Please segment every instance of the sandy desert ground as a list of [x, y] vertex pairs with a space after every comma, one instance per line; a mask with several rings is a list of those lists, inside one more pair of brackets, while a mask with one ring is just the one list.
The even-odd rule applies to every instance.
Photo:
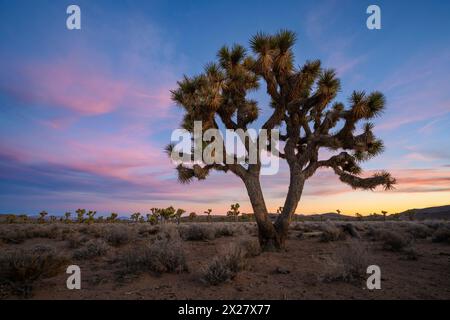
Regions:
[[[169, 224], [153, 226], [147, 223], [97, 223], [90, 225], [70, 223], [24, 224], [0, 224], [0, 299], [243, 299], [450, 299], [450, 223], [443, 221], [378, 221], [332, 222], [293, 222], [285, 252], [260, 252], [257, 242], [257, 230], [254, 222], [194, 223]], [[65, 269], [72, 264], [81, 266], [82, 290], [67, 290]], [[381, 269], [381, 290], [366, 289], [367, 265], [378, 265]]]

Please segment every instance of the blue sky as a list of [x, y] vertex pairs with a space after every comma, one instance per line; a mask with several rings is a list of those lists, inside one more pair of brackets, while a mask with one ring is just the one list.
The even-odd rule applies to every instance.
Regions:
[[[387, 152], [363, 166], [368, 170], [388, 169], [398, 178], [399, 184], [394, 192], [356, 192], [341, 184], [330, 172], [324, 171], [309, 181], [298, 211], [305, 213], [335, 211], [368, 213], [383, 209], [397, 211], [409, 208], [448, 204], [450, 193], [450, 74], [450, 3], [442, 1], [203, 1], [0, 1], [0, 213], [25, 212], [32, 214], [44, 209], [55, 214], [83, 207], [104, 213], [115, 211], [124, 214], [134, 211], [147, 212], [151, 207], [173, 205], [199, 211], [212, 207], [216, 213], [225, 213], [230, 203], [239, 201], [244, 211], [250, 208], [243, 186], [235, 176], [215, 174], [207, 182], [196, 182], [188, 188], [177, 183], [173, 166], [161, 150], [169, 141], [171, 131], [177, 127], [181, 115], [170, 99], [169, 91], [183, 75], [199, 73], [207, 62], [214, 60], [217, 50], [224, 44], [240, 43], [246, 45], [250, 37], [258, 31], [271, 33], [283, 28], [296, 31], [298, 39], [295, 49], [296, 64], [300, 65], [308, 59], [321, 59], [325, 67], [335, 68], [342, 82], [342, 91], [337, 99], [344, 102], [353, 90], [381, 91], [387, 96], [387, 111], [377, 122], [375, 133], [385, 140]], [[263, 178], [268, 205], [273, 210], [283, 203], [288, 173], [284, 168], [278, 177]], [[69, 4], [80, 5], [82, 17], [82, 30], [66, 30], [66, 9]], [[382, 30], [366, 29], [366, 7], [375, 3], [381, 7]], [[263, 110], [268, 99], [261, 91], [257, 96]]]

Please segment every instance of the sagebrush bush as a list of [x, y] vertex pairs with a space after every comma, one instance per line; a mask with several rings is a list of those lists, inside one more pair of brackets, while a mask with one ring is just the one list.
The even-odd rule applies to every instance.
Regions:
[[383, 248], [386, 250], [398, 252], [403, 250], [411, 245], [411, 238], [404, 234], [399, 232], [392, 232], [394, 231], [387, 230], [382, 233], [381, 239], [383, 243]]
[[40, 279], [54, 276], [64, 269], [69, 263], [68, 258], [57, 254], [53, 248], [42, 246], [38, 246], [27, 250], [17, 250], [0, 254], [0, 284], [8, 287], [13, 294], [25, 297], [29, 297], [32, 293], [33, 284]]
[[104, 239], [111, 245], [117, 247], [128, 243], [131, 241], [132, 237], [129, 230], [128, 230], [126, 226], [112, 226], [106, 230], [105, 231], [103, 235]]
[[242, 246], [238, 245], [231, 245], [225, 249], [223, 253], [213, 258], [211, 262], [202, 270], [201, 280], [206, 283], [212, 285], [217, 285], [230, 280], [234, 279], [238, 272], [245, 268], [246, 264], [246, 251]]
[[78, 260], [93, 258], [103, 256], [108, 252], [110, 248], [108, 244], [103, 240], [99, 239], [92, 239], [94, 240], [89, 240], [84, 246], [74, 251], [73, 256], [76, 259], [80, 259]]
[[368, 250], [364, 245], [357, 241], [353, 241], [348, 244], [338, 249], [327, 262], [324, 273], [320, 277], [323, 281], [328, 282], [336, 281], [353, 282], [365, 278], [367, 268], [371, 263], [371, 256]]
[[321, 225], [321, 229], [322, 233], [320, 239], [320, 241], [325, 242], [336, 241], [345, 239], [345, 235], [341, 228], [339, 228], [333, 224], [329, 223], [328, 223]]
[[450, 243], [450, 226], [448, 225], [442, 225], [438, 227], [438, 229], [433, 233], [432, 240], [432, 241], [437, 243], [439, 242], [446, 243]]
[[424, 239], [432, 235], [433, 232], [434, 231], [425, 225], [420, 223], [415, 223], [413, 222], [408, 224], [406, 228], [406, 232], [416, 239]]
[[211, 240], [215, 239], [216, 232], [213, 226], [209, 224], [189, 224], [191, 225], [184, 226], [179, 229], [180, 235], [183, 240], [192, 241], [204, 241]]
[[228, 224], [220, 224], [216, 226], [215, 227], [215, 236], [216, 238], [223, 237], [229, 237], [234, 236], [237, 232], [237, 226]]
[[181, 272], [188, 271], [185, 255], [181, 242], [177, 241], [162, 240], [158, 240], [149, 245], [128, 250], [118, 259], [121, 267], [120, 274], [137, 274], [145, 272], [153, 272], [158, 274], [165, 273]]

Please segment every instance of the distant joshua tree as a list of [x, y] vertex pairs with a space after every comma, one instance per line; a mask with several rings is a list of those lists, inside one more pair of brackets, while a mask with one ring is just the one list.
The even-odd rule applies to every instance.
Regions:
[[95, 216], [97, 212], [95, 211], [93, 211], [89, 210], [87, 214], [88, 216], [88, 217], [85, 222], [89, 224], [93, 224], [95, 221], [94, 215]]
[[383, 210], [381, 212], [383, 216], [383, 220], [386, 221], [386, 217], [388, 212]]
[[[259, 33], [250, 40], [251, 54], [242, 45], [223, 46], [218, 53], [218, 62], [207, 64], [203, 73], [192, 77], [184, 77], [172, 93], [172, 99], [183, 109], [184, 115], [181, 127], [192, 134], [195, 121], [201, 121], [203, 131], [222, 128], [245, 131], [260, 115], [258, 102], [250, 98], [249, 94], [265, 83], [265, 89], [270, 98], [271, 114], [261, 127], [270, 134], [272, 129], [280, 129], [281, 148], [279, 158], [287, 161], [290, 173], [289, 187], [282, 211], [273, 224], [269, 217], [260, 182], [262, 150], [256, 147], [262, 136], [242, 138], [248, 161], [250, 150], [258, 149], [256, 163], [241, 163], [233, 150], [227, 150], [225, 142], [220, 140], [220, 148], [212, 148], [218, 141], [195, 145], [212, 158], [219, 149], [225, 159], [236, 159], [233, 163], [217, 161], [211, 165], [194, 160], [193, 154], [185, 154], [174, 149], [174, 145], [167, 146], [166, 150], [171, 156], [173, 151], [187, 160], [176, 167], [180, 183], [188, 183], [195, 179], [204, 180], [211, 171], [232, 172], [242, 180], [247, 190], [259, 230], [259, 241], [263, 250], [279, 250], [284, 248], [290, 222], [300, 200], [305, 183], [319, 168], [330, 167], [341, 181], [355, 189], [372, 190], [381, 185], [387, 190], [393, 187], [395, 180], [387, 171], [377, 172], [371, 177], [362, 177], [361, 163], [381, 153], [384, 149], [382, 141], [376, 138], [373, 132], [374, 125], [369, 121], [381, 114], [385, 106], [385, 97], [379, 92], [354, 91], [349, 98], [349, 108], [334, 100], [342, 86], [333, 69], [323, 69], [319, 60], [309, 61], [299, 68], [295, 67], [293, 48], [297, 36], [291, 31], [282, 30], [274, 35]], [[319, 160], [319, 149], [335, 150], [336, 154], [327, 159]], [[272, 152], [275, 147], [271, 141], [268, 146]]]
[[281, 205], [279, 208], [278, 206], [277, 213], [277, 214], [281, 214], [283, 212], [283, 208]]
[[174, 207], [172, 206], [169, 207], [164, 209], [161, 209], [160, 211], [160, 215], [162, 219], [162, 222], [164, 222], [168, 221], [175, 215], [176, 211]]
[[39, 213], [40, 217], [38, 219], [39, 223], [45, 223], [45, 217], [49, 214], [45, 211], [42, 211]]
[[181, 216], [185, 213], [187, 212], [183, 209], [177, 209], [177, 211], [176, 211], [174, 216], [176, 220], [176, 223], [179, 224], [180, 224], [181, 218]]
[[84, 216], [86, 212], [86, 210], [84, 209], [78, 209], [76, 210], [77, 216], [77, 222], [79, 223], [83, 223], [84, 221]]
[[342, 210], [338, 209], [336, 211], [338, 215], [341, 215], [341, 211]]
[[228, 216], [233, 217], [236, 222], [240, 213], [239, 208], [240, 208], [240, 204], [239, 203], [235, 203], [230, 206], [230, 210], [227, 213]]
[[106, 218], [107, 222], [109, 222], [113, 223], [117, 222], [118, 214], [113, 212], [114, 213], [111, 213], [109, 217]]
[[139, 212], [135, 212], [137, 213], [133, 213], [130, 218], [132, 219], [130, 220], [136, 223], [139, 222], [139, 217], [140, 219], [141, 213]]
[[71, 212], [65, 212], [64, 218], [64, 222], [67, 223], [73, 222], [71, 220]]
[[197, 216], [196, 212], [191, 212], [190, 211], [189, 216], [190, 221], [193, 221]]
[[212, 209], [207, 209], [207, 210], [203, 212], [206, 214], [207, 214], [207, 218], [210, 223], [211, 221], [211, 217]]
[[355, 216], [356, 214], [357, 220], [361, 221], [363, 217], [360, 213], [356, 213]]

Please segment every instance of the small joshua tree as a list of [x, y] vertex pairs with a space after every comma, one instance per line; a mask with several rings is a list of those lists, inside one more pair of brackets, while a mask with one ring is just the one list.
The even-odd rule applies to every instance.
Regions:
[[196, 212], [190, 212], [189, 215], [189, 219], [190, 221], [194, 221], [194, 220], [197, 216]]
[[71, 212], [65, 212], [64, 217], [64, 222], [66, 223], [70, 223], [71, 221]]
[[357, 213], [355, 214], [358, 221], [361, 221], [362, 219], [362, 215], [359, 213]]
[[240, 208], [240, 204], [238, 203], [231, 205], [230, 211], [227, 212], [227, 215], [231, 217], [234, 217], [234, 220], [237, 221], [240, 213], [239, 208]]
[[174, 207], [170, 206], [170, 207], [163, 209], [160, 210], [160, 215], [164, 224], [167, 220], [168, 221], [174, 216], [176, 212]]
[[[195, 121], [201, 121], [202, 130], [226, 128], [226, 129], [247, 131], [251, 123], [258, 119], [261, 107], [258, 102], [250, 98], [249, 94], [263, 84], [270, 99], [270, 114], [260, 127], [270, 134], [276, 128], [280, 129], [281, 150], [275, 152], [276, 146], [269, 142], [270, 150], [287, 162], [290, 174], [289, 186], [283, 209], [274, 223], [270, 220], [260, 182], [262, 160], [260, 147], [255, 161], [248, 161], [251, 147], [257, 146], [262, 136], [241, 138], [246, 153], [244, 162], [240, 161], [234, 150], [227, 150], [224, 140], [220, 144], [222, 148], [211, 148], [207, 143], [196, 145], [210, 158], [223, 153], [222, 161], [203, 163], [195, 161], [195, 152], [188, 154], [175, 149], [175, 145], [169, 145], [165, 150], [174, 158], [184, 158], [177, 167], [179, 182], [188, 183], [194, 179], [203, 180], [214, 170], [222, 172], [231, 172], [241, 179], [247, 190], [258, 227], [260, 244], [263, 250], [278, 250], [284, 247], [291, 219], [300, 201], [305, 183], [319, 168], [329, 168], [345, 183], [355, 189], [374, 190], [378, 185], [390, 190], [396, 182], [387, 171], [378, 172], [369, 177], [362, 175], [361, 163], [383, 152], [383, 142], [373, 134], [374, 125], [369, 121], [381, 114], [385, 106], [385, 97], [379, 92], [354, 91], [349, 98], [349, 106], [345, 107], [343, 103], [333, 102], [340, 90], [340, 81], [333, 69], [324, 69], [318, 60], [308, 61], [300, 68], [295, 68], [293, 48], [296, 38], [293, 32], [282, 30], [274, 35], [259, 33], [250, 40], [251, 54], [241, 45], [223, 46], [218, 53], [218, 62], [206, 65], [204, 72], [193, 77], [184, 77], [172, 93], [173, 100], [183, 109], [184, 115], [181, 127], [188, 132], [194, 133]], [[319, 152], [322, 148], [336, 152], [330, 158], [319, 160]], [[235, 161], [227, 161], [231, 156]]]
[[108, 218], [107, 216], [107, 221], [113, 223], [115, 223], [117, 221], [118, 215], [118, 214], [113, 212], [113, 214], [112, 212]]
[[57, 217], [52, 215], [51, 217], [50, 215], [50, 221], [51, 223], [55, 223], [57, 221]]
[[341, 215], [341, 210], [337, 209], [336, 211], [338, 215]]
[[86, 210], [84, 209], [78, 209], [76, 210], [77, 216], [77, 222], [79, 223], [83, 223], [84, 221], [84, 216], [86, 212]]
[[176, 223], [179, 224], [180, 224], [181, 216], [185, 213], [187, 212], [183, 209], [177, 209], [177, 210], [174, 215], [176, 220]]
[[87, 214], [88, 216], [88, 217], [85, 222], [89, 224], [91, 224], [95, 222], [95, 217], [93, 216], [95, 216], [97, 212], [95, 211], [93, 211], [89, 210]]
[[277, 214], [281, 214], [283, 212], [283, 208], [281, 205], [279, 208], [278, 206], [277, 213]]
[[39, 223], [45, 223], [45, 217], [49, 214], [45, 211], [42, 211], [39, 213], [40, 217], [38, 219]]
[[208, 222], [211, 222], [211, 217], [212, 209], [207, 209], [207, 210], [203, 212], [206, 214], [207, 214], [207, 218]]
[[140, 221], [139, 220], [141, 213], [139, 212], [135, 212], [137, 213], [133, 213], [130, 218], [131, 218], [132, 221], [136, 223]]
[[388, 212], [383, 210], [382, 212], [381, 210], [381, 212], [383, 216], [383, 220], [386, 221], [386, 216]]

